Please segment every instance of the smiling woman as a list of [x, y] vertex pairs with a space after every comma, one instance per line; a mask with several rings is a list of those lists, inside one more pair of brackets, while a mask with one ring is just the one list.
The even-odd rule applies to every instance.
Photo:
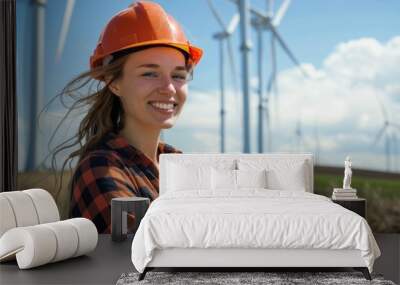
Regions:
[[[71, 109], [87, 107], [88, 111], [80, 124], [78, 132], [69, 142], [74, 139], [73, 143], [58, 145], [53, 154], [53, 167], [56, 154], [65, 149], [79, 144], [79, 148], [71, 153], [62, 166], [61, 178], [67, 162], [77, 157], [78, 162], [70, 182], [71, 200], [71, 217], [87, 217], [92, 220], [100, 233], [109, 233], [111, 229], [110, 207], [112, 198], [135, 196], [146, 197], [153, 201], [159, 194], [159, 181], [158, 158], [161, 153], [179, 153], [182, 152], [159, 140], [161, 130], [173, 127], [185, 103], [188, 90], [187, 83], [192, 77], [193, 69], [202, 57], [202, 50], [190, 44], [178, 23], [156, 3], [139, 1], [113, 16], [104, 29], [90, 60], [91, 69], [72, 80], [59, 95], [65, 95], [75, 99]], [[77, 91], [93, 80], [98, 79], [97, 91], [81, 97]], [[135, 218], [131, 213], [128, 218], [128, 226], [133, 227]]]
[[[123, 75], [117, 80], [111, 83], [109, 87], [114, 94], [119, 97], [126, 113], [126, 116], [133, 120], [126, 120], [126, 126], [122, 131], [131, 141], [149, 148], [148, 142], [153, 140], [153, 136], [158, 137], [160, 129], [172, 127], [186, 100], [188, 72], [185, 63], [185, 58], [182, 53], [174, 48], [166, 47], [154, 47], [148, 49], [133, 53], [128, 56], [123, 69]], [[134, 133], [140, 133], [144, 135], [139, 137], [135, 136]], [[148, 153], [152, 159], [155, 153]]]

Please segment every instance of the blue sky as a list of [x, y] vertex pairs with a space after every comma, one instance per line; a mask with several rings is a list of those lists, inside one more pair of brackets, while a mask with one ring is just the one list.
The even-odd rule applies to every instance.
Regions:
[[[398, 80], [400, 73], [400, 56], [398, 52], [400, 31], [400, 1], [355, 0], [351, 1], [293, 0], [278, 29], [280, 33], [303, 66], [313, 74], [313, 79], [308, 81], [301, 79], [287, 56], [279, 48], [277, 54], [278, 68], [279, 108], [274, 105], [269, 106], [274, 115], [272, 124], [273, 152], [297, 151], [294, 134], [297, 122], [301, 121], [304, 142], [299, 151], [315, 151], [315, 129], [317, 128], [320, 141], [319, 163], [327, 165], [341, 165], [347, 153], [352, 155], [355, 167], [385, 170], [386, 164], [383, 142], [371, 149], [371, 142], [381, 126], [382, 117], [376, 97], [380, 98], [386, 105], [394, 120], [399, 122], [400, 89]], [[212, 35], [220, 29], [209, 9], [205, 0], [163, 0], [158, 2], [181, 23], [192, 43], [204, 49], [204, 57], [196, 69], [186, 110], [175, 127], [164, 134], [164, 140], [186, 152], [219, 152], [218, 92], [219, 88], [218, 58], [218, 46]], [[46, 9], [46, 69], [45, 95], [46, 101], [57, 94], [67, 82], [79, 73], [87, 69], [89, 57], [95, 46], [100, 32], [109, 19], [118, 11], [127, 7], [133, 1], [113, 0], [76, 0], [70, 27], [61, 61], [56, 64], [55, 56], [66, 0], [49, 0]], [[32, 45], [34, 29], [32, 0], [17, 0], [17, 47], [18, 101], [20, 120], [20, 170], [26, 158], [27, 130], [26, 123], [29, 119], [28, 104], [32, 87]], [[227, 69], [227, 151], [232, 152], [242, 152], [241, 96], [232, 90], [232, 82]], [[236, 10], [235, 5], [225, 0], [214, 0], [215, 6], [227, 24]], [[256, 106], [257, 96], [254, 91], [251, 96], [251, 152], [256, 152]], [[236, 66], [240, 67], [241, 61], [239, 50], [239, 28], [233, 36]], [[43, 121], [43, 140], [45, 141], [54, 126], [53, 120], [49, 117]], [[256, 84], [256, 60], [254, 55], [251, 59], [251, 83]], [[251, 6], [265, 10], [267, 1], [251, 0]], [[268, 47], [265, 51], [266, 58], [264, 63], [267, 77], [270, 68]], [[400, 171], [400, 165], [393, 154], [391, 171]], [[65, 112], [57, 103], [51, 111], [57, 116]], [[253, 56], [256, 52], [255, 34], [252, 30]], [[280, 6], [281, 1], [275, 1], [275, 10]], [[235, 80], [240, 82], [240, 69]], [[269, 40], [269, 35], [265, 34], [265, 45]], [[205, 104], [215, 108], [204, 108]]]

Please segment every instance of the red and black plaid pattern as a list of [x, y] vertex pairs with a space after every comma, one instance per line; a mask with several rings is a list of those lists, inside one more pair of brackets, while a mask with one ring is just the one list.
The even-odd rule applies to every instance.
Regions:
[[[97, 228], [99, 233], [111, 233], [111, 199], [118, 197], [128, 197], [132, 196], [147, 197], [152, 201], [159, 196], [159, 174], [158, 169], [150, 159], [143, 153], [128, 143], [126, 139], [112, 132], [105, 136], [96, 149], [92, 151], [80, 161], [75, 171], [71, 181], [72, 193], [72, 198], [71, 211], [72, 217], [84, 217], [93, 221]], [[182, 152], [165, 143], [160, 142], [158, 146], [157, 155], [157, 160], [160, 153], [182, 153]], [[128, 228], [132, 228], [134, 224], [134, 214], [128, 214]]]

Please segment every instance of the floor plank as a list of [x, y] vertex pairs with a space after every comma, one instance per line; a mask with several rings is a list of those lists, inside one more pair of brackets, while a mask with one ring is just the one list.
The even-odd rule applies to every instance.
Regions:
[[386, 279], [391, 280], [397, 284], [400, 284], [400, 233], [384, 234], [374, 233], [375, 238], [381, 251], [381, 256], [375, 261], [374, 268], [374, 272], [383, 274]]

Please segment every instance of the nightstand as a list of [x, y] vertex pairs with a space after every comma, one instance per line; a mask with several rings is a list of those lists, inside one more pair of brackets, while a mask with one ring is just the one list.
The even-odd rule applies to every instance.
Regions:
[[345, 208], [350, 210], [358, 214], [364, 218], [366, 218], [366, 199], [362, 198], [356, 198], [358, 199], [340, 200], [332, 199], [333, 202], [338, 204], [344, 207]]
[[111, 202], [111, 218], [112, 222], [111, 229], [111, 236], [113, 241], [122, 241], [126, 240], [127, 236], [127, 213], [129, 212], [135, 214], [135, 226], [133, 232], [135, 235], [137, 229], [149, 206], [150, 202], [150, 198], [138, 197], [123, 197], [119, 198], [113, 198]]

